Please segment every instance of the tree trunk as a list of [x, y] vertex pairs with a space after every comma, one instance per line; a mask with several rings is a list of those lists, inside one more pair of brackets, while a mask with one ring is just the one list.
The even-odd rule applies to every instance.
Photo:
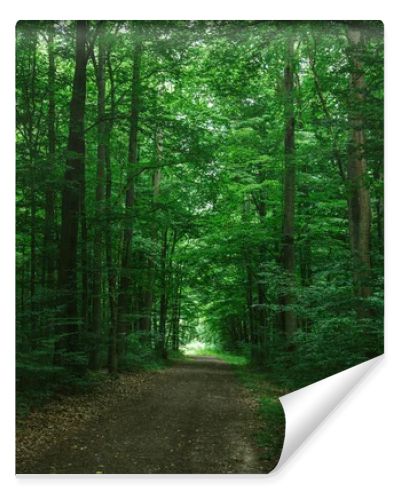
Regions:
[[180, 265], [176, 271], [175, 275], [174, 286], [174, 297], [172, 311], [172, 348], [175, 352], [179, 350], [180, 340], [180, 319], [181, 307], [182, 285], [182, 275]]
[[[265, 352], [263, 352], [263, 347], [265, 343], [267, 327], [267, 316], [266, 311], [267, 307], [266, 302], [266, 264], [267, 246], [264, 240], [259, 246], [258, 250], [259, 262], [259, 274], [257, 278], [257, 303], [257, 332], [258, 354], [262, 358], [264, 358]], [[266, 196], [265, 188], [263, 186], [260, 191], [260, 196], [257, 205], [257, 209], [260, 223], [263, 228], [263, 232], [266, 236], [265, 220], [267, 211]], [[266, 174], [263, 168], [260, 165], [258, 173], [258, 179], [260, 186], [266, 180]]]
[[80, 181], [81, 189], [79, 211], [80, 235], [81, 233], [80, 244], [80, 264], [81, 286], [81, 298], [80, 303], [81, 307], [80, 316], [81, 316], [80, 323], [80, 331], [82, 335], [87, 337], [90, 331], [89, 308], [89, 267], [88, 244], [88, 234], [86, 210], [86, 174], [84, 169], [80, 171], [81, 178]]
[[282, 263], [285, 274], [286, 281], [285, 290], [282, 297], [283, 311], [283, 332], [288, 340], [292, 337], [296, 329], [296, 314], [293, 308], [295, 298], [293, 289], [295, 284], [295, 258], [294, 235], [296, 173], [295, 164], [295, 129], [294, 108], [293, 87], [294, 79], [293, 60], [294, 56], [293, 43], [293, 39], [289, 35], [286, 48], [286, 59], [284, 73], [284, 110], [285, 126], [284, 149], [284, 201], [283, 224], [282, 255]]
[[[365, 298], [371, 296], [371, 289], [369, 284], [371, 263], [370, 258], [371, 208], [369, 189], [367, 185], [367, 162], [365, 156], [365, 143], [364, 124], [362, 107], [364, 102], [365, 84], [362, 61], [360, 55], [362, 48], [362, 36], [360, 28], [354, 23], [348, 26], [349, 52], [351, 67], [351, 96], [350, 117], [351, 137], [348, 166], [349, 212], [349, 229], [351, 249], [353, 258], [353, 278], [356, 297]], [[368, 315], [367, 309], [360, 304], [359, 315], [363, 316]]]
[[47, 117], [48, 147], [47, 177], [45, 191], [45, 214], [43, 244], [44, 248], [43, 271], [43, 284], [46, 289], [46, 303], [48, 307], [52, 308], [54, 304], [55, 266], [55, 261], [54, 257], [55, 249], [55, 194], [53, 181], [54, 177], [56, 146], [55, 105], [55, 79], [56, 73], [54, 49], [54, 24], [50, 23], [48, 29], [48, 113]]
[[103, 227], [104, 177], [106, 161], [106, 134], [105, 111], [105, 79], [106, 49], [103, 31], [105, 26], [101, 25], [99, 31], [98, 42], [98, 59], [96, 71], [97, 91], [98, 89], [97, 102], [98, 115], [97, 162], [95, 204], [94, 248], [93, 253], [94, 261], [92, 305], [93, 317], [93, 336], [91, 344], [89, 364], [91, 368], [96, 369], [99, 363], [99, 345], [101, 340], [102, 328], [102, 281], [103, 237], [102, 239]]
[[85, 152], [84, 119], [86, 92], [86, 71], [87, 59], [85, 46], [87, 38], [87, 21], [76, 21], [76, 39], [75, 66], [70, 113], [69, 132], [67, 152], [67, 162], [62, 192], [61, 228], [58, 279], [60, 298], [63, 309], [61, 313], [62, 323], [59, 333], [66, 334], [62, 341], [58, 343], [58, 350], [63, 347], [70, 351], [78, 351], [79, 329], [77, 283], [77, 259], [79, 214], [81, 206], [80, 199], [82, 191], [81, 183], [85, 166]]
[[[30, 143], [31, 143], [29, 167], [30, 173], [30, 256], [30, 322], [32, 337], [33, 340], [37, 334], [37, 311], [36, 282], [36, 263], [37, 259], [36, 255], [37, 241], [37, 223], [36, 219], [37, 215], [36, 187], [35, 168], [35, 157], [33, 140], [31, 132]], [[36, 78], [36, 45], [37, 41], [35, 36], [35, 41], [33, 47], [33, 54], [32, 75], [31, 86], [32, 106], [34, 106]], [[31, 124], [30, 129], [34, 126]]]
[[112, 374], [116, 374], [118, 369], [117, 336], [117, 321], [118, 313], [116, 295], [116, 272], [115, 265], [113, 261], [112, 236], [111, 231], [112, 216], [111, 199], [112, 178], [109, 146], [107, 140], [106, 169], [106, 202], [107, 216], [105, 237], [107, 273], [108, 291], [108, 296], [110, 312], [110, 319], [108, 339], [108, 371]]
[[[255, 308], [254, 299], [254, 280], [255, 274], [253, 268], [254, 256], [252, 246], [245, 242], [242, 249], [244, 262], [244, 267], [246, 279], [246, 293], [247, 319], [246, 324], [248, 327], [248, 334], [251, 350], [251, 360], [257, 364], [260, 352], [259, 332], [257, 328], [258, 312]], [[242, 219], [245, 226], [248, 226], [251, 222], [250, 218], [251, 206], [251, 200], [249, 197], [245, 197], [243, 204], [243, 212]], [[257, 213], [260, 215], [260, 206], [259, 202], [253, 194], [253, 200], [256, 206]], [[261, 213], [263, 211], [261, 207]]]
[[106, 202], [105, 247], [107, 271], [108, 293], [110, 316], [108, 336], [108, 369], [109, 373], [115, 375], [118, 369], [117, 338], [117, 319], [118, 313], [117, 309], [116, 290], [117, 284], [116, 267], [113, 260], [112, 233], [112, 222], [113, 224], [111, 197], [112, 193], [112, 176], [110, 150], [110, 141], [113, 124], [113, 120], [116, 111], [115, 96], [115, 84], [109, 51], [107, 57], [107, 61], [110, 84], [111, 118], [106, 129], [105, 147], [106, 163], [106, 183], [105, 196]]
[[[157, 259], [157, 243], [158, 233], [157, 222], [155, 219], [158, 209], [157, 205], [160, 192], [161, 178], [161, 168], [157, 167], [152, 177], [152, 183], [153, 197], [152, 201], [153, 211], [153, 221], [151, 225], [151, 238], [154, 250], [147, 260], [147, 285], [144, 290], [144, 308], [145, 320], [143, 326], [144, 331], [149, 335], [151, 331], [151, 321], [154, 297], [155, 275], [155, 263]], [[159, 164], [161, 160], [162, 154], [162, 136], [161, 132], [156, 130], [155, 137], [156, 160]]]
[[167, 302], [168, 299], [167, 292], [166, 266], [168, 243], [168, 228], [166, 228], [164, 232], [162, 244], [161, 257], [160, 284], [160, 303], [159, 324], [159, 328], [158, 337], [156, 345], [156, 349], [164, 358], [166, 354], [165, 342], [166, 330], [167, 308], [168, 305]]
[[118, 330], [119, 338], [118, 345], [120, 354], [124, 351], [124, 342], [123, 338], [129, 333], [130, 325], [130, 321], [129, 316], [131, 311], [132, 281], [130, 263], [131, 259], [133, 228], [134, 187], [135, 167], [138, 161], [138, 140], [137, 142], [140, 99], [140, 70], [142, 50], [141, 42], [137, 42], [134, 48], [133, 59], [132, 87], [131, 106], [130, 127], [128, 157], [128, 165], [127, 186], [125, 196], [125, 214], [122, 249], [121, 264], [121, 271], [118, 302]]

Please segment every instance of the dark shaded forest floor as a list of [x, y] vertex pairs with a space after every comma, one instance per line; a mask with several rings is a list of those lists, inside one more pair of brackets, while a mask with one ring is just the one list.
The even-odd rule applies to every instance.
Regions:
[[270, 464], [262, 459], [262, 450], [256, 445], [255, 434], [263, 427], [256, 399], [237, 379], [230, 365], [218, 359], [204, 356], [178, 361], [170, 368], [158, 372], [122, 375], [118, 380], [108, 382], [99, 390], [91, 394], [66, 398], [32, 414], [17, 426], [17, 473], [60, 473], [64, 474], [95, 473], [115, 473], [119, 474], [146, 473], [266, 473], [276, 464]]

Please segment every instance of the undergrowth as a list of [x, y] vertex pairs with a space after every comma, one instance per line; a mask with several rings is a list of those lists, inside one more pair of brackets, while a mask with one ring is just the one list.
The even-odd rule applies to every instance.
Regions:
[[[31, 353], [19, 354], [16, 364], [16, 413], [18, 418], [22, 418], [27, 415], [33, 410], [41, 407], [52, 400], [68, 395], [86, 393], [91, 391], [106, 381], [110, 376], [107, 372], [107, 354], [106, 350], [101, 351], [100, 370], [92, 371], [87, 368], [87, 357], [84, 352], [74, 353], [64, 366], [53, 366], [51, 353], [43, 350], [43, 356], [39, 359]], [[128, 341], [127, 354], [120, 358], [118, 369], [120, 373], [137, 373], [145, 371], [156, 371], [164, 369], [169, 366], [178, 358], [183, 356], [181, 352], [170, 353], [167, 359], [162, 358], [151, 348], [139, 350], [137, 340], [133, 336]]]

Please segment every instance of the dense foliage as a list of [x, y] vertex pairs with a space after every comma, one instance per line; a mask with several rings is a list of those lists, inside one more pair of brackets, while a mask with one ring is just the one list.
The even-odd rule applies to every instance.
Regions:
[[17, 298], [17, 380], [20, 397], [40, 397], [86, 385], [90, 374], [107, 367], [110, 372], [140, 368], [195, 338], [241, 353], [292, 389], [378, 355], [383, 349], [383, 31], [380, 23], [228, 21], [123, 22], [119, 21], [23, 22], [17, 24], [17, 193]]

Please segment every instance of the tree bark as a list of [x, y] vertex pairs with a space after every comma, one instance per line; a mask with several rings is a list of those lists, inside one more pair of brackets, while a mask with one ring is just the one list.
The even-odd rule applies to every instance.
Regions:
[[283, 331], [288, 340], [292, 337], [296, 329], [296, 314], [293, 308], [295, 299], [293, 290], [295, 283], [295, 249], [294, 245], [295, 199], [296, 179], [295, 156], [295, 128], [294, 105], [293, 91], [294, 81], [294, 72], [293, 65], [294, 53], [293, 40], [290, 35], [286, 43], [286, 57], [284, 73], [284, 110], [285, 126], [284, 149], [284, 199], [283, 222], [282, 255], [282, 263], [287, 281], [282, 299], [283, 309], [282, 319], [283, 325]]
[[[350, 81], [351, 91], [350, 122], [351, 134], [348, 165], [349, 215], [349, 226], [350, 242], [353, 259], [353, 278], [356, 297], [365, 298], [371, 296], [371, 289], [369, 284], [371, 267], [370, 256], [371, 210], [369, 189], [367, 183], [367, 162], [365, 156], [365, 139], [363, 114], [362, 110], [366, 88], [361, 53], [363, 45], [361, 29], [355, 24], [350, 24], [347, 31], [349, 42], [349, 55], [351, 66], [351, 74]], [[366, 308], [361, 305], [359, 311], [359, 315], [364, 316], [368, 314]]]
[[[143, 329], [149, 337], [151, 330], [151, 321], [154, 297], [155, 275], [155, 265], [157, 258], [157, 245], [158, 231], [157, 222], [154, 218], [151, 227], [151, 238], [154, 250], [147, 260], [147, 285], [144, 289], [144, 316]], [[160, 191], [161, 180], [162, 176], [160, 167], [156, 168], [152, 177], [152, 183], [153, 197], [152, 201], [153, 213], [153, 217], [155, 218], [159, 208], [157, 207]], [[155, 134], [155, 138], [156, 160], [158, 164], [161, 161], [162, 155], [162, 133], [158, 129]]]
[[99, 345], [102, 333], [102, 286], [103, 266], [102, 262], [103, 256], [103, 240], [102, 236], [104, 223], [103, 219], [104, 187], [104, 176], [106, 165], [106, 133], [105, 110], [105, 81], [106, 49], [104, 37], [104, 27], [102, 24], [99, 29], [98, 38], [98, 58], [96, 70], [97, 94], [98, 125], [97, 136], [97, 167], [96, 178], [95, 211], [94, 246], [93, 253], [94, 260], [92, 305], [93, 323], [93, 334], [91, 344], [89, 364], [92, 369], [97, 369], [99, 362]]
[[55, 107], [55, 82], [56, 72], [54, 48], [54, 24], [50, 23], [48, 27], [48, 77], [47, 81], [48, 89], [48, 113], [47, 117], [48, 147], [47, 175], [45, 193], [45, 216], [43, 242], [44, 250], [43, 275], [43, 283], [46, 288], [46, 302], [49, 307], [53, 306], [53, 296], [55, 281], [55, 261], [54, 257], [55, 247], [55, 194], [53, 181], [54, 177], [56, 146], [56, 131], [55, 120], [56, 116]]
[[[257, 357], [264, 357], [265, 353], [262, 351], [262, 347], [265, 342], [267, 327], [267, 320], [266, 289], [266, 264], [267, 246], [264, 240], [259, 246], [258, 250], [259, 262], [259, 275], [257, 278], [257, 293], [258, 299], [256, 320], [257, 318], [257, 335], [258, 353], [256, 353]], [[262, 186], [257, 206], [257, 210], [261, 226], [263, 229], [264, 234], [266, 234], [265, 222], [267, 210], [266, 195], [265, 188]], [[260, 186], [266, 180], [266, 173], [261, 165], [258, 172], [258, 179]]]
[[[253, 263], [254, 259], [253, 255], [252, 246], [245, 240], [242, 248], [243, 256], [243, 265], [245, 273], [246, 285], [246, 296], [247, 316], [246, 323], [248, 331], [248, 339], [251, 349], [251, 358], [255, 362], [259, 351], [258, 339], [255, 322], [254, 303], [253, 291], [254, 287], [254, 276]], [[243, 202], [243, 210], [242, 219], [244, 226], [250, 225], [251, 199], [249, 196], [245, 196]], [[253, 194], [253, 200], [255, 204], [258, 212], [258, 201]]]
[[61, 313], [62, 325], [60, 332], [66, 335], [58, 345], [58, 350], [63, 347], [70, 351], [78, 350], [79, 342], [78, 294], [77, 285], [77, 258], [79, 215], [81, 207], [82, 180], [85, 167], [85, 149], [84, 118], [86, 94], [86, 68], [87, 64], [86, 45], [88, 25], [86, 21], [76, 21], [76, 36], [75, 65], [70, 113], [69, 130], [66, 167], [62, 192], [61, 227], [58, 278], [58, 285], [61, 304], [63, 308]]
[[161, 253], [160, 286], [160, 303], [159, 324], [158, 339], [157, 337], [156, 348], [157, 352], [164, 357], [166, 356], [166, 348], [165, 344], [167, 311], [168, 304], [166, 271], [167, 265], [168, 234], [168, 228], [166, 228], [163, 235], [162, 248]]
[[142, 46], [139, 41], [134, 46], [133, 59], [132, 86], [131, 105], [128, 159], [128, 167], [127, 186], [125, 196], [125, 214], [122, 249], [120, 283], [118, 301], [118, 333], [119, 337], [118, 344], [120, 353], [124, 352], [124, 339], [129, 332], [130, 328], [130, 321], [129, 316], [131, 311], [132, 281], [130, 265], [131, 258], [133, 230], [134, 183], [135, 173], [135, 167], [138, 161], [138, 129], [140, 98], [140, 71], [142, 51]]
[[89, 291], [89, 269], [88, 238], [88, 233], [86, 207], [86, 173], [84, 169], [80, 173], [81, 177], [80, 181], [81, 189], [79, 204], [79, 212], [80, 234], [81, 234], [79, 251], [80, 259], [81, 293], [81, 297], [80, 304], [81, 308], [80, 313], [80, 330], [83, 340], [83, 336], [88, 336], [90, 330]]
[[110, 141], [113, 125], [113, 119], [116, 113], [115, 90], [115, 84], [113, 71], [111, 63], [110, 51], [108, 51], [107, 58], [107, 62], [110, 85], [111, 115], [106, 131], [105, 148], [106, 160], [105, 203], [106, 214], [105, 235], [105, 246], [107, 273], [108, 293], [110, 316], [108, 335], [108, 370], [110, 374], [115, 375], [118, 370], [117, 335], [117, 319], [118, 315], [116, 294], [117, 288], [117, 277], [116, 268], [113, 258], [112, 233], [112, 226], [113, 220], [111, 196], [112, 194], [112, 175], [111, 164]]
[[37, 215], [36, 185], [35, 170], [35, 164], [37, 152], [34, 139], [34, 123], [33, 119], [34, 115], [36, 100], [36, 84], [37, 62], [37, 47], [38, 39], [37, 35], [34, 31], [30, 36], [31, 54], [31, 71], [29, 99], [28, 135], [29, 137], [29, 162], [30, 184], [30, 321], [31, 335], [32, 341], [37, 335], [37, 304], [36, 289], [37, 257], [36, 253], [37, 243], [37, 223], [36, 219]]
[[179, 350], [180, 340], [180, 322], [181, 308], [182, 286], [182, 278], [183, 278], [180, 265], [175, 272], [174, 287], [174, 294], [172, 310], [172, 348], [175, 352]]

